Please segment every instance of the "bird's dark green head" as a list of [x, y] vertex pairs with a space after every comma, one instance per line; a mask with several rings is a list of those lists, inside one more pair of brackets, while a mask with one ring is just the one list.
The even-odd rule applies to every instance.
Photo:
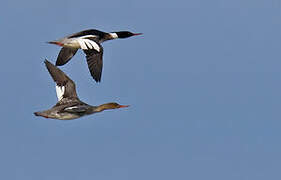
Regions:
[[133, 36], [142, 35], [142, 33], [134, 33], [127, 31], [121, 31], [117, 32], [113, 32], [117, 34], [118, 38], [127, 38]]

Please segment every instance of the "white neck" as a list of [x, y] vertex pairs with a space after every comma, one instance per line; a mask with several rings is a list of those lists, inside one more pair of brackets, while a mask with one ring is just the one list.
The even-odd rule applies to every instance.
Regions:
[[118, 37], [117, 33], [109, 33], [113, 39], [119, 38]]

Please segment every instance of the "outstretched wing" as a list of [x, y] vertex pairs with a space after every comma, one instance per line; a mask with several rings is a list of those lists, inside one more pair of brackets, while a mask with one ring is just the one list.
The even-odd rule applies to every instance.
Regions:
[[76, 91], [75, 83], [62, 71], [54, 65], [47, 60], [45, 60], [45, 65], [53, 79], [56, 83], [57, 87], [56, 85], [57, 96], [59, 101], [64, 98], [76, 98], [78, 99]]
[[98, 43], [97, 43], [99, 46], [99, 51], [93, 48], [94, 49], [83, 49], [83, 50], [86, 55], [87, 62], [89, 70], [91, 74], [91, 75], [96, 82], [100, 82], [101, 80], [102, 71], [103, 65], [103, 58], [102, 60], [103, 54], [103, 50], [102, 46]]
[[61, 66], [67, 63], [76, 53], [78, 49], [69, 48], [65, 47], [63, 47], [60, 51], [58, 57], [57, 56], [56, 66]]

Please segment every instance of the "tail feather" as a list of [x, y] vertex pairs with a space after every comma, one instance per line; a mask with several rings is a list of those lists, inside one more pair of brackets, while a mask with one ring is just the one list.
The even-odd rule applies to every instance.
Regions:
[[43, 112], [34, 112], [34, 115], [37, 116], [41, 116], [46, 118], [50, 118]]
[[40, 113], [41, 112], [34, 112], [34, 115], [37, 116], [41, 116]]

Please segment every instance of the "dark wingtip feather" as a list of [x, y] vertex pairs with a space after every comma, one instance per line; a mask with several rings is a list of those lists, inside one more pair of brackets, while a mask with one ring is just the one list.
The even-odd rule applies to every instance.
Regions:
[[53, 64], [46, 59], [45, 58], [45, 62], [44, 60], [45, 66], [47, 67], [48, 71], [50, 67], [55, 65], [53, 65]]
[[51, 64], [50, 61], [49, 62], [46, 58], [44, 61], [45, 65], [50, 64]]
[[92, 78], [96, 81], [94, 82], [100, 83], [101, 81], [101, 76], [99, 76], [95, 74], [93, 74], [91, 73]]

